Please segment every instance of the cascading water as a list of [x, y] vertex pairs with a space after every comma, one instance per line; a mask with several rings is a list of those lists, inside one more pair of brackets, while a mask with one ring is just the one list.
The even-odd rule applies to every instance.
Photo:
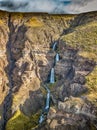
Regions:
[[40, 118], [39, 119], [39, 124], [40, 124], [45, 120], [44, 115], [45, 114], [41, 114]]
[[55, 58], [55, 62], [58, 62], [59, 60], [59, 54], [57, 53]]
[[46, 89], [48, 93], [47, 94], [46, 103], [45, 110], [47, 110], [47, 112], [50, 107], [50, 91], [46, 86]]
[[53, 46], [53, 50], [55, 51], [57, 43], [56, 41]]
[[39, 119], [39, 124], [41, 124], [45, 119], [45, 113], [47, 116], [50, 106], [50, 91], [47, 86], [46, 88], [45, 86], [46, 91], [47, 91], [46, 104], [44, 110], [43, 110], [41, 115]]
[[50, 79], [50, 83], [55, 83], [54, 70], [54, 68], [51, 69]]
[[[46, 103], [44, 109], [41, 114], [39, 120], [39, 124], [42, 124], [45, 120], [46, 119], [45, 115], [46, 117], [49, 111], [50, 105], [50, 91], [48, 87], [45, 87], [45, 88], [47, 92]], [[54, 72], [54, 68], [51, 69], [50, 78], [50, 83], [53, 83], [51, 84], [55, 83], [55, 77]], [[55, 58], [55, 62], [58, 62], [59, 60], [59, 54], [57, 53]], [[57, 42], [55, 42], [52, 49], [53, 49], [54, 52], [56, 49]]]

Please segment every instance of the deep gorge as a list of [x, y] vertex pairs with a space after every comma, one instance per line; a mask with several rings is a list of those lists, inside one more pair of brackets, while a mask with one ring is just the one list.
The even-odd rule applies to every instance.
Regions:
[[[7, 86], [5, 88], [6, 93], [3, 101], [0, 107], [0, 112], [2, 117], [0, 121], [1, 130], [13, 130], [17, 129], [19, 130], [38, 129], [43, 130], [47, 129], [61, 130], [65, 129], [68, 130], [92, 130], [92, 129], [96, 130], [97, 126], [96, 114], [97, 114], [96, 110], [96, 105], [89, 101], [85, 95], [88, 91], [86, 84], [86, 76], [92, 72], [96, 66], [96, 61], [84, 57], [79, 55], [79, 49], [69, 45], [69, 44], [61, 38], [65, 35], [67, 35], [73, 31], [77, 27], [87, 23], [84, 15], [80, 16], [66, 16], [59, 17], [47, 15], [43, 14], [43, 15], [27, 14], [16, 14], [16, 18], [13, 14], [7, 14], [7, 20], [6, 25], [9, 30], [8, 33], [8, 40], [4, 41], [4, 45], [6, 49], [6, 55], [8, 64], [5, 67], [4, 73], [6, 73], [8, 80]], [[37, 127], [39, 121], [39, 117], [43, 108], [45, 104], [47, 94], [43, 87], [46, 83], [50, 91], [51, 96], [50, 108], [44, 123]], [[50, 83], [50, 72], [54, 65], [55, 82]], [[52, 48], [56, 40], [57, 44], [56, 53]], [[56, 54], [59, 54], [60, 60], [55, 63]], [[17, 126], [19, 118], [21, 118], [21, 123]], [[82, 18], [83, 18], [82, 23], [77, 20]], [[1, 29], [5, 28], [4, 26], [0, 26]], [[91, 22], [92, 18], [88, 21]]]

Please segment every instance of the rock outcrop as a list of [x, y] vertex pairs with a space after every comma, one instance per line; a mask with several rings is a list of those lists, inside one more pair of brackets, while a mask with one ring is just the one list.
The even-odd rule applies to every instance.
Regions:
[[[7, 60], [7, 53], [6, 48], [8, 40], [8, 36], [9, 30], [7, 24], [8, 26], [8, 15], [7, 13], [3, 13], [3, 11], [0, 15], [0, 128], [1, 130], [1, 126], [3, 121], [3, 110], [4, 100], [9, 90], [9, 87], [8, 82], [9, 84], [8, 76], [6, 72], [7, 72], [8, 61]], [[6, 17], [3, 17], [4, 16]]]
[[[6, 130], [29, 130], [33, 129], [48, 130], [85, 130], [96, 130], [97, 126], [97, 107], [95, 103], [89, 100], [87, 94], [89, 90], [86, 77], [92, 73], [96, 66], [96, 61], [87, 57], [84, 57], [79, 53], [83, 50], [76, 47], [71, 46], [70, 42], [65, 42], [64, 35], [71, 33], [77, 26], [92, 22], [94, 15], [88, 14], [87, 16], [89, 20], [80, 21], [81, 18], [85, 19], [86, 14], [81, 15], [77, 16], [56, 16], [44, 14], [20, 14], [2, 13], [0, 20], [0, 40], [1, 38], [0, 47], [1, 48], [0, 55], [0, 98], [3, 100], [0, 100], [0, 130], [4, 130], [6, 127]], [[46, 95], [45, 89], [42, 87], [47, 84], [51, 92], [51, 105], [47, 119], [42, 125], [38, 125], [39, 116], [43, 107], [45, 103]], [[50, 71], [54, 64], [55, 74], [55, 84], [49, 84]], [[60, 60], [55, 64], [55, 60], [56, 53], [51, 49], [55, 41], [57, 41], [57, 46], [56, 51], [60, 56]], [[97, 13], [95, 13], [95, 17], [97, 17]]]

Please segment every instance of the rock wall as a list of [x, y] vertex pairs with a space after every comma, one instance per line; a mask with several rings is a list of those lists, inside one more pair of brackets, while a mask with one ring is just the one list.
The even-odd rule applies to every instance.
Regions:
[[[7, 72], [8, 61], [7, 60], [7, 53], [6, 48], [8, 39], [8, 35], [9, 31], [7, 24], [8, 26], [8, 14], [6, 13], [1, 13], [0, 16], [0, 128], [1, 130], [1, 126], [3, 119], [3, 110], [4, 100], [9, 90], [9, 84], [8, 86], [9, 82]], [[4, 16], [6, 17], [3, 17]]]
[[[95, 120], [96, 110], [84, 95], [87, 91], [86, 80], [85, 76], [92, 72], [95, 66], [95, 61], [84, 58], [78, 54], [79, 50], [67, 45], [64, 41], [60, 39], [69, 29], [79, 24], [78, 20], [80, 16], [56, 16], [44, 14], [25, 14], [1, 13], [0, 22], [0, 40], [1, 38], [0, 46], [1, 50], [0, 57], [0, 76], [1, 80], [0, 81], [1, 87], [0, 92], [0, 96], [2, 100], [0, 102], [0, 130], [4, 130], [6, 127], [6, 130], [23, 130], [23, 129], [27, 130], [32, 128], [38, 125], [38, 119], [45, 102], [46, 97], [46, 93], [42, 86], [47, 83], [51, 91], [51, 107], [44, 126], [38, 126], [37, 130], [38, 129], [46, 129], [62, 130], [66, 128], [66, 130], [72, 130], [85, 129], [89, 130], [93, 128], [95, 129]], [[55, 54], [52, 48], [55, 40], [58, 43], [56, 52], [60, 54], [60, 60], [55, 66], [55, 77], [56, 81], [55, 84], [49, 84], [49, 77], [50, 71], [54, 63]], [[91, 114], [93, 118], [90, 119]]]
[[[30, 116], [36, 112], [40, 109], [44, 103], [45, 98], [40, 88], [40, 83], [43, 81], [47, 81], [47, 77], [48, 75], [53, 62], [52, 57], [53, 56], [49, 54], [50, 46], [51, 48], [51, 43], [58, 39], [63, 29], [67, 27], [69, 22], [72, 20], [72, 17], [66, 17], [68, 18], [62, 17], [61, 20], [59, 16], [55, 17], [43, 14], [44, 15], [26, 14], [13, 14], [2, 12], [0, 14], [0, 27], [1, 33], [0, 37], [1, 41], [0, 45], [1, 50], [0, 57], [1, 63], [0, 61], [1, 67], [0, 65], [1, 71], [0, 70], [1, 78], [1, 90], [0, 88], [1, 94], [0, 94], [2, 101], [1, 99], [0, 110], [0, 124], [1, 128], [0, 129], [5, 129], [5, 126], [7, 121], [16, 111], [20, 109], [25, 115]], [[61, 23], [61, 28], [60, 26]], [[36, 99], [34, 98], [37, 97]]]

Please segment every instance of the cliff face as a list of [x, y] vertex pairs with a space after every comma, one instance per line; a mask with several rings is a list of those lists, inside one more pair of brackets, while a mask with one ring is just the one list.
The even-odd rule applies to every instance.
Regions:
[[[87, 82], [90, 78], [88, 79], [85, 77], [91, 73], [95, 74], [95, 72], [92, 72], [96, 65], [96, 59], [90, 59], [79, 54], [85, 50], [76, 47], [71, 45], [73, 41], [68, 42], [67, 40], [70, 38], [69, 33], [73, 33], [74, 30], [81, 25], [85, 24], [84, 26], [86, 27], [88, 23], [92, 23], [92, 20], [95, 16], [95, 23], [96, 21], [97, 13], [93, 14], [87, 14], [87, 21], [85, 15], [79, 16], [56, 16], [44, 14], [40, 15], [30, 14], [14, 14], [2, 13], [1, 17], [0, 30], [1, 30], [0, 34], [1, 44], [0, 42], [1, 51], [0, 58], [1, 62], [0, 71], [1, 78], [0, 82], [1, 86], [0, 92], [0, 96], [2, 100], [0, 102], [0, 123], [1, 127], [0, 129], [4, 129], [6, 126], [6, 130], [23, 130], [23, 129], [27, 130], [37, 126], [38, 124], [39, 116], [43, 107], [45, 104], [46, 95], [43, 85], [48, 84], [49, 88], [51, 91], [51, 107], [44, 126], [39, 126], [35, 129], [51, 129], [61, 130], [66, 128], [66, 130], [85, 129], [85, 130], [96, 129], [96, 103], [95, 105], [96, 98], [90, 100], [87, 98], [91, 95], [88, 94], [89, 86]], [[54, 85], [49, 84], [49, 77], [50, 71], [54, 63], [54, 58], [56, 54], [52, 49], [54, 41], [57, 41], [57, 51], [60, 55], [60, 60], [55, 66], [55, 77], [56, 81]], [[88, 44], [89, 48], [93, 45]], [[96, 87], [91, 89], [95, 90]], [[94, 43], [96, 47], [96, 42], [94, 42]], [[93, 55], [94, 54], [97, 56], [94, 51]], [[81, 21], [81, 17], [83, 20]], [[92, 115], [92, 119], [90, 118]], [[79, 122], [77, 125], [77, 121]]]
[[[8, 84], [9, 80], [8, 82], [8, 77], [6, 72], [8, 64], [7, 57], [6, 49], [8, 38], [8, 34], [9, 30], [7, 24], [8, 26], [8, 19], [7, 15], [8, 17], [7, 13], [1, 13], [0, 18], [0, 42], [1, 40], [0, 45], [0, 121], [1, 119], [0, 123], [0, 127], [2, 123], [3, 117], [3, 110], [4, 100], [9, 90]], [[2, 16], [4, 15], [5, 17]], [[1, 127], [0, 128], [1, 130]]]

